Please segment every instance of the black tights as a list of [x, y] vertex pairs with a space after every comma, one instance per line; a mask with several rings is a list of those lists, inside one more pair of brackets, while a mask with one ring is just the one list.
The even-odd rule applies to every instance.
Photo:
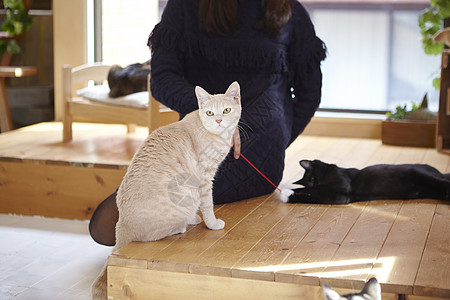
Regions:
[[116, 197], [117, 191], [115, 191], [98, 206], [94, 212], [89, 224], [89, 231], [91, 236], [97, 243], [108, 246], [115, 246], [115, 227], [119, 217], [119, 214], [116, 202]]

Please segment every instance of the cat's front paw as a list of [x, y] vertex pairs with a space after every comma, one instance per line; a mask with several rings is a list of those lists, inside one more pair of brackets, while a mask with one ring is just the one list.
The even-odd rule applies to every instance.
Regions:
[[191, 217], [192, 218], [188, 220], [188, 224], [191, 225], [197, 225], [201, 223], [202, 222], [202, 218], [199, 215], [195, 214], [195, 216]]
[[224, 228], [225, 224], [225, 222], [224, 221], [220, 219], [216, 219], [214, 223], [213, 224], [209, 224], [209, 226], [207, 223], [207, 227], [212, 230], [219, 230]]

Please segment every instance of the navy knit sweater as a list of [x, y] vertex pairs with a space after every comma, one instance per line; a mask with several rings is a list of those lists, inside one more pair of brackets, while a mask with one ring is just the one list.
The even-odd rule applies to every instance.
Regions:
[[[210, 37], [200, 28], [198, 18], [198, 0], [169, 0], [162, 16], [161, 22], [157, 24], [149, 38], [149, 45], [152, 51], [151, 70], [151, 92], [156, 99], [179, 113], [181, 117], [198, 108], [194, 90], [195, 86], [199, 85], [212, 94], [223, 93], [233, 81], [238, 81], [241, 87], [242, 113], [240, 125], [241, 129], [242, 153], [271, 180], [277, 185], [281, 180], [284, 167], [285, 149], [304, 129], [314, 114], [320, 102], [322, 79], [320, 63], [325, 57], [325, 46], [315, 34], [314, 28], [306, 11], [298, 1], [292, 0], [292, 15], [290, 20], [282, 29], [280, 35], [271, 36], [254, 26], [263, 19], [261, 0], [245, 0], [240, 14], [240, 27], [226, 36]], [[242, 159], [235, 160], [230, 153], [219, 169], [214, 182], [213, 195], [214, 203], [226, 203], [270, 193], [275, 189]]]

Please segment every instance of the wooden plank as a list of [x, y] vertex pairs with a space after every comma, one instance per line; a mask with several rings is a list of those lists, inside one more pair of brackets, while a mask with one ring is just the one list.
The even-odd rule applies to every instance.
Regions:
[[275, 280], [279, 282], [286, 282], [300, 284], [315, 285], [319, 285], [320, 274], [325, 268], [336, 252], [350, 229], [357, 220], [364, 209], [366, 203], [359, 203], [342, 206], [333, 206], [329, 207], [309, 233], [306, 236], [280, 265], [280, 270], [275, 275]]
[[[277, 200], [270, 198], [266, 201], [250, 214], [246, 217], [235, 227], [231, 230], [221, 239], [216, 242], [203, 252], [191, 262], [189, 272], [197, 274], [204, 274], [231, 277], [231, 267], [240, 259], [258, 242], [267, 234], [267, 232], [289, 213], [292, 208], [291, 205], [281, 203]], [[212, 266], [211, 262], [215, 263]]]
[[450, 155], [448, 155], [441, 153], [437, 152], [436, 149], [427, 149], [426, 152], [425, 156], [422, 162], [422, 163], [431, 165], [443, 173], [449, 173], [450, 171]]
[[[436, 200], [410, 200], [404, 202], [387, 239], [384, 244], [375, 264], [372, 273], [369, 277], [377, 277], [385, 292], [389, 292], [401, 294], [412, 294], [415, 279], [435, 209], [436, 205]], [[387, 268], [384, 271], [383, 267]]]
[[420, 265], [414, 287], [414, 294], [419, 296], [440, 297], [450, 298], [450, 257], [449, 253], [450, 245], [450, 217], [450, 206], [444, 202], [438, 202], [436, 210]]
[[315, 159], [322, 153], [331, 151], [338, 138], [312, 137], [302, 135], [295, 140], [289, 147], [286, 151], [285, 164], [285, 168], [283, 173], [283, 177], [281, 185], [295, 181], [302, 176], [304, 171], [299, 165], [299, 161], [303, 159]]
[[395, 160], [395, 164], [401, 164], [416, 163], [420, 163], [424, 161], [426, 155], [426, 151], [422, 151], [424, 150], [416, 147], [405, 147], [400, 150], [401, 155], [400, 153]]
[[147, 136], [148, 132], [146, 128], [142, 127], [138, 127], [135, 134], [127, 134], [126, 129], [124, 125], [115, 125], [74, 123], [74, 128], [76, 135], [76, 140], [69, 143], [62, 143], [61, 138], [62, 128], [60, 122], [49, 122], [35, 125], [16, 130], [0, 135], [0, 158], [16, 158], [30, 160], [56, 160], [70, 162], [103, 163], [104, 164], [127, 166], [136, 150]]
[[302, 135], [325, 136], [349, 137], [354, 138], [370, 138], [377, 139], [381, 138], [381, 120], [375, 119], [340, 118], [324, 117], [313, 117], [309, 125], [305, 129]]
[[[349, 153], [344, 154], [340, 162], [340, 166], [343, 167], [349, 168], [351, 167], [360, 169], [366, 166], [368, 162], [382, 146], [380, 140], [372, 139], [358, 139], [359, 142], [352, 152], [347, 152]], [[352, 155], [356, 153], [358, 155]]]
[[321, 287], [304, 286], [266, 281], [262, 281], [243, 279], [181, 273], [110, 266], [108, 269], [108, 299], [163, 299], [168, 300], [191, 299], [206, 300], [215, 299], [219, 300], [240, 299], [270, 300], [275, 299], [298, 299], [323, 300], [323, 293]]
[[[353, 225], [337, 251], [324, 270], [317, 276], [320, 276], [320, 283], [336, 287], [361, 289], [368, 279], [379, 252], [393, 224], [402, 205], [402, 201], [371, 201], [364, 209], [355, 224]], [[382, 272], [389, 272], [392, 270], [382, 265]]]
[[[157, 261], [154, 257], [159, 253], [164, 250], [187, 234], [189, 234], [193, 231], [196, 231], [200, 226], [189, 226], [184, 234], [178, 234], [169, 236], [161, 240], [150, 242], [132, 242], [121, 248], [114, 251], [110, 257], [111, 261], [113, 261], [114, 265], [123, 266], [120, 264], [122, 257], [126, 262], [126, 259], [130, 259], [149, 262], [146, 266], [147, 269], [151, 265], [156, 265], [162, 261]], [[215, 213], [224, 207], [223, 205], [219, 205], [214, 207]], [[173, 266], [170, 270], [173, 271]]]
[[6, 162], [0, 161], [0, 208], [0, 213], [7, 213], [76, 219], [89, 219], [99, 203], [118, 187], [125, 173], [125, 170], [117, 169], [93, 168], [25, 163]]
[[395, 162], [399, 156], [402, 149], [402, 148], [396, 146], [382, 145], [373, 154], [367, 162], [367, 166], [373, 165], [376, 164], [391, 164], [395, 163]]
[[218, 240], [225, 236], [231, 230], [246, 216], [267, 199], [267, 197], [259, 197], [243, 201], [222, 205], [220, 210], [215, 211], [216, 217], [221, 218], [226, 222], [224, 230], [213, 231], [206, 228], [204, 224], [190, 227], [190, 230], [183, 234], [168, 237], [160, 241], [145, 243], [132, 243], [124, 247], [117, 251], [117, 255], [136, 259], [145, 259], [149, 261], [148, 268], [167, 271], [176, 268], [180, 271], [188, 272], [189, 264], [204, 251]]
[[244, 256], [236, 263], [232, 266], [232, 276], [241, 278], [275, 281], [275, 272], [279, 270], [280, 265], [294, 248], [298, 244], [317, 222], [325, 211], [327, 210], [327, 206], [320, 206], [298, 205], [294, 204], [292, 209], [289, 214], [280, 221], [276, 226], [272, 228], [264, 238], [260, 241]]
[[325, 162], [333, 164], [341, 165], [343, 161], [345, 161], [349, 153], [354, 153], [357, 147], [360, 142], [358, 139], [342, 138], [338, 138], [333, 146], [332, 151], [328, 151], [320, 153], [317, 158]]
[[111, 266], [117, 266], [129, 268], [134, 268], [147, 269], [148, 263], [148, 261], [146, 260], [130, 258], [120, 257], [116, 255], [113, 254], [108, 257], [107, 263], [108, 267]]

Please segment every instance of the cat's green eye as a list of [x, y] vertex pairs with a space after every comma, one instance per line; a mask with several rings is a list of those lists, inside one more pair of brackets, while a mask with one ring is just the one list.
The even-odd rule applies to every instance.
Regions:
[[231, 112], [231, 108], [225, 108], [223, 112], [225, 114], [227, 114]]
[[207, 112], [206, 110], [206, 115], [209, 116], [214, 116], [214, 112], [213, 112], [209, 110]]

